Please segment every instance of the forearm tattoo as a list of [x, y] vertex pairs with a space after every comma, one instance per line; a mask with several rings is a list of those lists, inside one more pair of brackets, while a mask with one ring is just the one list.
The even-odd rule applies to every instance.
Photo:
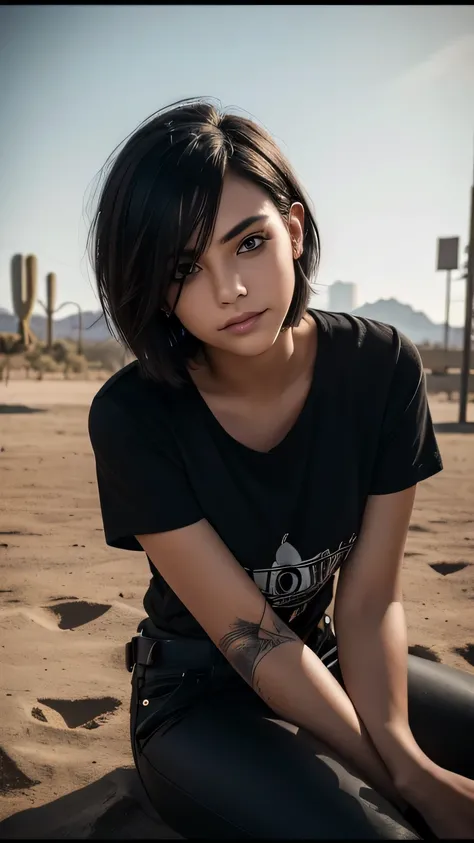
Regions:
[[260, 623], [255, 623], [238, 618], [232, 625], [230, 630], [220, 641], [220, 648], [231, 664], [240, 674], [255, 690], [259, 690], [255, 683], [255, 672], [258, 665], [268, 653], [277, 647], [287, 642], [299, 640], [297, 635], [278, 618], [269, 605], [265, 605]]

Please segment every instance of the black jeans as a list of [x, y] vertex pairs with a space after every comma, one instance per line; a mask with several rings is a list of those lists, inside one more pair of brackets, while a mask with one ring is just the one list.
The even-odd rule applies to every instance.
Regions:
[[[188, 671], [178, 676], [157, 667], [136, 666], [132, 678], [131, 717], [131, 742], [136, 766], [148, 796], [164, 822], [185, 838], [240, 839], [270, 838], [317, 839], [434, 839], [415, 812], [411, 823], [393, 806], [358, 777], [332, 750], [303, 730], [279, 719], [229, 665], [228, 675], [213, 676], [210, 672]], [[409, 714], [411, 728], [419, 745], [436, 763], [474, 779], [474, 675], [409, 655]], [[342, 682], [337, 662], [330, 670]]]

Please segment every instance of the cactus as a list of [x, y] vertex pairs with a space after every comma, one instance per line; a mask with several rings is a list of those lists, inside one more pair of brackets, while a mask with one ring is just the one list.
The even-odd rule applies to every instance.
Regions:
[[51, 350], [53, 342], [53, 315], [55, 311], [56, 295], [56, 274], [51, 272], [47, 276], [46, 280], [47, 292], [46, 306], [47, 318], [47, 346], [48, 350]]
[[15, 255], [12, 260], [11, 269], [12, 291], [12, 295], [14, 311], [19, 321], [19, 332], [23, 346], [28, 349], [32, 339], [32, 334], [30, 328], [30, 318], [36, 301], [37, 283], [37, 258], [33, 255], [29, 255], [26, 259], [26, 263], [23, 255]]

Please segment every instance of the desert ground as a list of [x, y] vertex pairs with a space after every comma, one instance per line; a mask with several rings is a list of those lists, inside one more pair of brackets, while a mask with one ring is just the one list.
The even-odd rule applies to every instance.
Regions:
[[[124, 668], [123, 647], [144, 614], [141, 601], [150, 577], [145, 555], [106, 548], [103, 537], [93, 458], [87, 432], [88, 405], [101, 384], [96, 381], [12, 380], [7, 387], [0, 383], [0, 636], [0, 715], [2, 727], [0, 757], [0, 838], [82, 838], [109, 839], [177, 837], [159, 821], [137, 785], [129, 742], [128, 723], [130, 676]], [[474, 424], [459, 431], [456, 404], [433, 398], [431, 405], [446, 469], [420, 486], [410, 529], [404, 565], [404, 592], [411, 652], [474, 673]], [[474, 404], [469, 404], [470, 421], [474, 423]]]

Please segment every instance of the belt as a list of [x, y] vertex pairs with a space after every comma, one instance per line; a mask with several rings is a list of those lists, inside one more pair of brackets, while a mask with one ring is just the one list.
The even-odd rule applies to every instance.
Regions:
[[148, 667], [154, 665], [158, 665], [163, 668], [178, 669], [201, 669], [219, 666], [228, 665], [227, 661], [214, 644], [210, 641], [195, 639], [163, 639], [151, 638], [141, 635], [136, 635], [125, 646], [125, 663], [127, 671], [132, 672], [135, 664]]

